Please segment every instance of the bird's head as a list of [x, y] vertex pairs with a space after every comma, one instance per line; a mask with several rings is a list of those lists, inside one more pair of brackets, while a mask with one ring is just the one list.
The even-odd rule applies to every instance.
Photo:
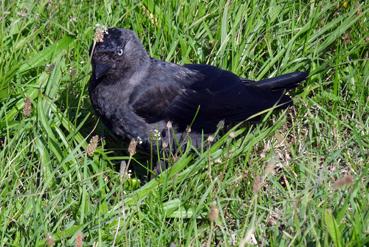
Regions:
[[147, 53], [139, 40], [136, 36], [135, 33], [129, 30], [116, 28], [109, 28], [96, 35], [94, 44], [92, 48], [92, 59], [93, 75], [96, 80], [110, 73], [118, 75], [132, 68], [134, 69], [147, 59], [148, 57]]

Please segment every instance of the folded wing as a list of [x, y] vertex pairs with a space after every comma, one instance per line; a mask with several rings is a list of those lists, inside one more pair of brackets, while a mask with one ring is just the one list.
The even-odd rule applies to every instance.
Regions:
[[252, 81], [242, 79], [230, 72], [207, 65], [185, 65], [184, 68], [190, 71], [189, 75], [177, 76], [170, 76], [154, 83], [156, 75], [152, 76], [152, 86], [147, 88], [136, 98], [132, 104], [136, 113], [151, 123], [170, 120], [174, 123], [182, 130], [192, 123], [191, 128], [199, 131], [203, 130], [205, 133], [214, 131], [219, 121], [224, 120], [227, 124], [239, 122], [259, 112], [274, 106], [277, 104], [286, 105], [292, 100], [282, 91], [274, 91], [256, 86]]

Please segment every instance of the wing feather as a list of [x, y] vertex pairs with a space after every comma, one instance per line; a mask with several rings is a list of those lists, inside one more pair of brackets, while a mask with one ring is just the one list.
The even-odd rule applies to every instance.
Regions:
[[155, 81], [155, 74], [150, 80], [153, 86], [144, 88], [133, 104], [136, 113], [144, 118], [151, 123], [164, 120], [170, 120], [174, 123], [181, 129], [183, 129], [193, 122], [195, 115], [196, 117], [194, 123], [191, 127], [196, 130], [208, 132], [214, 131], [219, 121], [223, 120], [227, 123], [231, 123], [241, 121], [263, 110], [271, 107], [278, 102], [283, 103], [289, 102], [290, 98], [281, 92], [274, 92], [257, 87], [249, 83], [230, 72], [207, 65], [192, 64], [183, 66], [183, 69], [192, 71], [193, 76], [171, 76], [167, 76], [165, 80]]

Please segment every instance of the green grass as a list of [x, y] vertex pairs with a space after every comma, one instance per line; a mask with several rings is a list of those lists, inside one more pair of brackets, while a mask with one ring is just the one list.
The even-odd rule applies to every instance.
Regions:
[[[81, 235], [86, 246], [166, 246], [173, 242], [177, 246], [237, 246], [251, 243], [253, 236], [260, 246], [369, 246], [369, 61], [369, 2], [361, 1], [224, 1], [123, 1], [119, 4], [112, 1], [84, 1], [80, 3], [51, 1], [5, 1], [0, 1], [0, 134], [2, 142], [0, 149], [0, 246], [50, 246], [47, 236], [59, 246], [72, 246]], [[190, 147], [178, 159], [173, 167], [148, 183], [137, 186], [137, 180], [124, 178], [119, 172], [119, 162], [125, 160], [132, 165], [147, 164], [146, 160], [128, 157], [123, 144], [111, 144], [108, 138], [102, 141], [92, 156], [86, 154], [87, 145], [93, 135], [105, 132], [93, 115], [86, 90], [91, 70], [88, 49], [92, 41], [96, 24], [134, 29], [152, 56], [177, 63], [210, 63], [251, 79], [259, 79], [297, 70], [310, 70], [309, 79], [294, 94], [295, 106], [287, 111], [267, 115], [258, 127], [234, 129], [211, 145], [195, 151]], [[26, 97], [31, 101], [31, 112], [23, 114]], [[339, 180], [348, 174], [352, 176], [345, 185], [339, 186]], [[212, 222], [207, 218], [210, 210], [216, 219]]]

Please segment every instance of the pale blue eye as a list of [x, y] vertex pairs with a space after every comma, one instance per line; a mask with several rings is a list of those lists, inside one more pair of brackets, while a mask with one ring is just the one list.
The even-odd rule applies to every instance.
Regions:
[[118, 57], [119, 56], [122, 56], [123, 54], [123, 49], [119, 49], [117, 52]]

